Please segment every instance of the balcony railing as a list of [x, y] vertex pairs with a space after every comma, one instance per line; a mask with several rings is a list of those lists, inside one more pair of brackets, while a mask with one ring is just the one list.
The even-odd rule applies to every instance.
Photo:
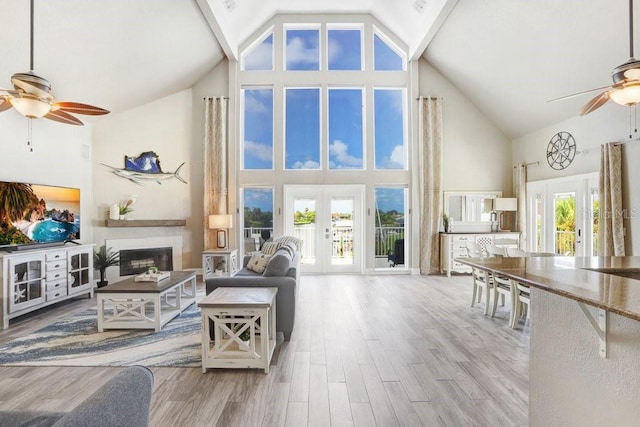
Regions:
[[[394, 250], [396, 239], [404, 239], [404, 227], [388, 227], [376, 227], [375, 232], [375, 257], [387, 257], [388, 253]], [[334, 226], [332, 229], [332, 256], [339, 257], [352, 256], [353, 246], [353, 228], [350, 226]], [[294, 226], [294, 235], [303, 240], [303, 257], [314, 257], [313, 248], [315, 248], [316, 230], [315, 224], [307, 224]], [[263, 230], [273, 232], [272, 228], [249, 227], [244, 229], [245, 246], [252, 240], [259, 242], [259, 238]], [[253, 249], [247, 249], [246, 246], [244, 251]]]
[[556, 231], [555, 247], [557, 254], [565, 255], [574, 256], [576, 247], [575, 242], [575, 232], [571, 231]]

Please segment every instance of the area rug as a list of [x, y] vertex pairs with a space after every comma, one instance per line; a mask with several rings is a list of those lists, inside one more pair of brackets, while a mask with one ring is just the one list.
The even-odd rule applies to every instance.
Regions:
[[88, 309], [65, 319], [60, 320], [31, 334], [16, 339], [0, 346], [0, 365], [9, 366], [124, 366], [135, 365], [181, 367], [201, 367], [200, 331], [201, 325], [200, 308], [193, 304], [178, 317], [169, 322], [157, 333], [151, 330], [109, 330], [97, 332], [97, 308]]

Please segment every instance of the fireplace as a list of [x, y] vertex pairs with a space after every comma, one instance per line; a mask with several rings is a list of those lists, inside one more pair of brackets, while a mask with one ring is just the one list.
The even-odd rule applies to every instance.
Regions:
[[163, 247], [161, 248], [152, 248], [132, 249], [120, 250], [120, 276], [135, 275], [145, 272], [151, 267], [156, 267], [161, 271], [173, 271], [172, 253], [173, 251], [171, 247]]
[[107, 239], [104, 244], [120, 255], [120, 269], [114, 267], [107, 269], [107, 280], [112, 281], [117, 281], [129, 276], [139, 274], [147, 270], [152, 264], [162, 271], [177, 271], [182, 270], [182, 254], [183, 252], [181, 236], [165, 236], [161, 237], [150, 237], [123, 239]]

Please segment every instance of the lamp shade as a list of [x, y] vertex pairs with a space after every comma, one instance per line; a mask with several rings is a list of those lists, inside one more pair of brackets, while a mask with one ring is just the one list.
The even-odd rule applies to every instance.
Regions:
[[10, 103], [19, 113], [28, 118], [40, 118], [47, 114], [51, 109], [51, 105], [48, 103], [31, 96], [24, 95], [23, 97], [14, 97], [10, 98]]
[[227, 229], [232, 228], [232, 215], [218, 214], [213, 215], [209, 215], [209, 229]]
[[615, 102], [621, 105], [630, 106], [634, 105], [640, 102], [640, 83], [633, 83], [625, 84], [623, 88], [617, 89], [609, 92], [609, 97]]
[[517, 211], [517, 198], [496, 198], [494, 202], [494, 211]]

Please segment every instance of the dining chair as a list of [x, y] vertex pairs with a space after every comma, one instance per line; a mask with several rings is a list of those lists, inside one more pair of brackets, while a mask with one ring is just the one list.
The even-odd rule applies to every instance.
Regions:
[[[490, 300], [490, 291], [493, 287], [493, 280], [491, 275], [487, 272], [476, 268], [472, 268], [472, 274], [473, 286], [471, 307], [474, 307], [475, 303], [480, 303], [482, 300], [482, 294], [484, 289], [485, 299], [484, 315], [489, 314]], [[467, 255], [470, 257], [484, 257], [487, 255], [480, 245], [472, 242], [467, 242], [466, 245]]]
[[514, 295], [514, 307], [513, 314], [511, 317], [511, 328], [515, 329], [516, 328], [521, 317], [525, 315], [525, 322], [530, 319], [530, 312], [531, 308], [530, 303], [530, 286], [517, 282], [515, 282], [515, 287], [513, 291]]
[[494, 284], [493, 289], [493, 304], [491, 312], [491, 317], [494, 317], [497, 309], [498, 300], [500, 296], [502, 306], [504, 306], [506, 297], [509, 297], [510, 307], [510, 312], [509, 325], [513, 325], [513, 317], [515, 314], [515, 295], [514, 293], [516, 285], [514, 281], [506, 277], [494, 274], [493, 277]]
[[517, 248], [507, 247], [506, 249], [506, 253], [508, 257], [525, 257], [527, 256], [527, 252], [519, 249]]
[[506, 252], [504, 247], [499, 247], [495, 245], [488, 245], [486, 248], [486, 252], [487, 252], [489, 256], [506, 256]]

